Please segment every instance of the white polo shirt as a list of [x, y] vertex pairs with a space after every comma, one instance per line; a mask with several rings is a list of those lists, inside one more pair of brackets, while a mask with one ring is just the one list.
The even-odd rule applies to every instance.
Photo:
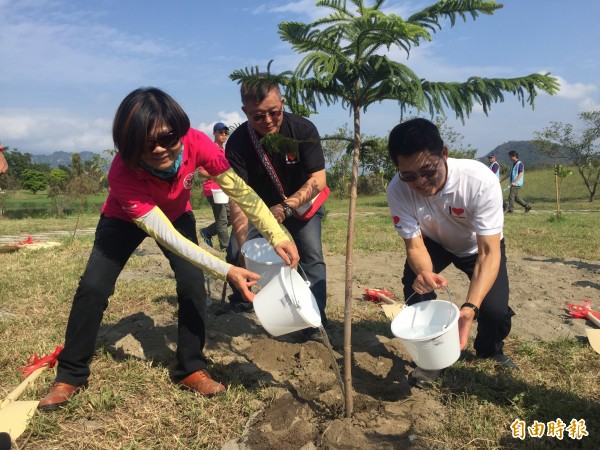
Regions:
[[396, 175], [387, 187], [387, 199], [393, 223], [399, 235], [406, 239], [414, 238], [422, 234], [432, 239], [456, 256], [467, 256], [477, 253], [476, 235], [502, 234], [504, 217], [503, 210], [503, 197], [501, 187], [496, 176], [486, 165], [474, 160], [447, 158], [448, 175], [444, 188], [431, 197], [424, 197], [413, 190]]

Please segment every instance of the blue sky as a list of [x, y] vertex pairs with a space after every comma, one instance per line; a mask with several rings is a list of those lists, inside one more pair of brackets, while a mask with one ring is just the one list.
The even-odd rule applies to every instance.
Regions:
[[[234, 69], [258, 65], [262, 70], [272, 58], [274, 71], [293, 69], [301, 57], [293, 52], [289, 44], [278, 39], [277, 24], [283, 21], [310, 22], [330, 11], [315, 6], [315, 0], [286, 1], [234, 0], [223, 2], [184, 0], [161, 1], [147, 0], [0, 0], [0, 65], [0, 142], [23, 152], [42, 154], [57, 151], [100, 151], [113, 147], [111, 136], [112, 119], [119, 102], [130, 92], [140, 86], [157, 86], [168, 92], [184, 107], [195, 127], [207, 132], [215, 122], [238, 123], [244, 120], [240, 105], [238, 85], [227, 78]], [[463, 127], [448, 110], [449, 124], [465, 137], [463, 142], [477, 148], [480, 156], [507, 140], [529, 139], [552, 121], [576, 123], [579, 111], [600, 108], [600, 25], [600, 0], [506, 0], [496, 14], [457, 22], [453, 28], [448, 21], [431, 41], [413, 50], [409, 58], [395, 49], [388, 55], [410, 66], [420, 77], [435, 81], [463, 81], [472, 75], [507, 78], [548, 71], [561, 80], [561, 92], [555, 96], [539, 95], [534, 112], [509, 94], [503, 104], [494, 105], [487, 118], [478, 107]], [[362, 117], [362, 133], [384, 137], [399, 120], [399, 109], [393, 101], [372, 105]], [[338, 105], [319, 108], [319, 114], [311, 117], [323, 136], [352, 121], [348, 112]], [[407, 17], [434, 2], [387, 0], [383, 10]]]

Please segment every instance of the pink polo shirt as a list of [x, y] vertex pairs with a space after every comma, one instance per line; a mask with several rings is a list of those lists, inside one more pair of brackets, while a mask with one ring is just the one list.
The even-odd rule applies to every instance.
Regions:
[[216, 176], [228, 170], [230, 166], [222, 151], [208, 136], [197, 130], [191, 128], [182, 140], [184, 146], [182, 163], [178, 173], [171, 179], [165, 180], [155, 176], [143, 168], [132, 169], [124, 163], [119, 153], [115, 156], [108, 174], [109, 194], [102, 209], [103, 216], [130, 221], [134, 218], [139, 218], [158, 206], [172, 222], [184, 213], [191, 210], [190, 199], [194, 176], [198, 167], [202, 167], [212, 176]]

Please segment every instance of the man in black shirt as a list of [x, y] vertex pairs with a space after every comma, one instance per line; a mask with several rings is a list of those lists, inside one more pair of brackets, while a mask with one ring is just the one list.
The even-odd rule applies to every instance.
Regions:
[[[308, 203], [326, 187], [325, 161], [318, 131], [312, 122], [304, 118], [284, 111], [284, 101], [278, 85], [268, 80], [262, 82], [242, 84], [241, 90], [242, 108], [248, 119], [231, 134], [226, 150], [226, 156], [235, 172], [254, 190], [269, 207], [275, 218], [287, 228], [298, 248], [301, 267], [306, 274], [320, 311], [323, 324], [327, 322], [325, 313], [326, 299], [326, 268], [323, 256], [321, 236], [321, 223], [324, 213], [322, 206], [309, 221], [300, 220], [295, 213], [298, 208]], [[245, 240], [253, 235], [248, 235], [247, 220], [239, 208], [232, 204], [231, 214], [234, 232], [237, 239], [231, 239], [228, 254], [228, 261], [237, 263], [239, 259], [239, 249]], [[251, 133], [259, 139], [271, 134], [278, 134], [286, 140], [280, 145], [267, 146], [265, 153], [279, 180], [279, 189], [264, 166]], [[316, 330], [310, 329], [304, 334], [313, 334]], [[235, 301], [235, 294], [229, 299]]]

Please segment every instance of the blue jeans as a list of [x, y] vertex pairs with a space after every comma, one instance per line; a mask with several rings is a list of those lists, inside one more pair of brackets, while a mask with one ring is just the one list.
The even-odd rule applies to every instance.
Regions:
[[[474, 343], [477, 356], [482, 357], [490, 357], [503, 352], [503, 341], [508, 335], [511, 329], [511, 318], [516, 313], [508, 306], [509, 298], [509, 283], [506, 265], [506, 257], [504, 240], [501, 240], [501, 260], [498, 275], [493, 285], [481, 304], [478, 322], [477, 334]], [[468, 276], [471, 281], [478, 254], [460, 257], [449, 252], [438, 243], [429, 238], [425, 237], [424, 242], [433, 263], [433, 271], [438, 274], [451, 263]], [[416, 276], [406, 261], [402, 280], [405, 299], [414, 293], [412, 286]], [[421, 295], [417, 294], [413, 295], [408, 304], [411, 305], [420, 301], [436, 299], [435, 291], [430, 293]]]
[[[108, 305], [108, 299], [114, 292], [117, 279], [123, 268], [133, 252], [148, 235], [133, 223], [114, 218], [101, 216], [96, 231], [94, 244], [85, 270], [81, 278], [74, 297], [66, 331], [64, 348], [58, 356], [58, 365], [56, 381], [78, 386], [86, 381], [90, 373], [89, 365], [94, 353], [96, 340], [104, 312]], [[161, 250], [168, 260], [175, 276], [178, 305], [178, 338], [176, 355], [178, 363], [173, 373], [173, 378], [179, 380], [194, 372], [208, 367], [203, 351], [205, 343], [206, 296], [203, 271], [160, 245]], [[186, 212], [173, 222], [174, 227], [189, 240], [197, 244], [196, 224], [192, 212]]]
[[[328, 324], [325, 311], [327, 294], [326, 289], [326, 266], [324, 260], [322, 246], [322, 219], [324, 215], [324, 210], [322, 206], [309, 221], [301, 221], [292, 216], [282, 223], [289, 232], [298, 249], [301, 267], [310, 283], [310, 289], [315, 298], [320, 311], [323, 325]], [[238, 265], [240, 253], [236, 238], [232, 235], [227, 252], [227, 262]], [[230, 297], [230, 302], [243, 301], [240, 292], [232, 286], [233, 293]], [[258, 231], [251, 226], [247, 238], [252, 239], [259, 236]]]

